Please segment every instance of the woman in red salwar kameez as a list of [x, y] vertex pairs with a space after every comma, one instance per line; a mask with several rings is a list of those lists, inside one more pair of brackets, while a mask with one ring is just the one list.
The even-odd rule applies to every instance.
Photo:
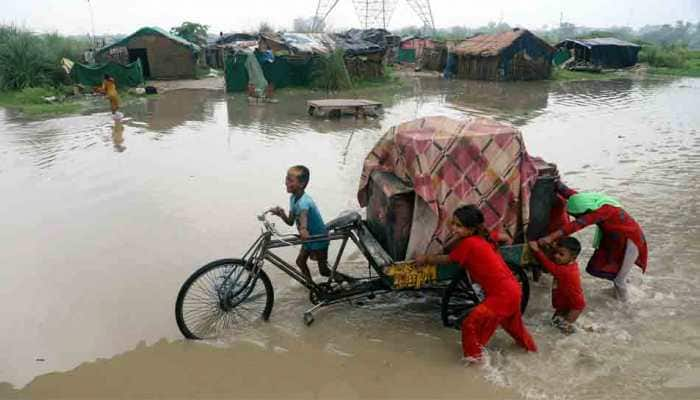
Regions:
[[550, 244], [562, 236], [567, 236], [595, 223], [598, 227], [594, 241], [595, 252], [588, 263], [586, 270], [590, 275], [613, 281], [616, 296], [626, 302], [628, 295], [626, 279], [633, 265], [637, 264], [645, 273], [647, 265], [647, 244], [642, 230], [638, 223], [623, 209], [617, 200], [600, 193], [588, 192], [578, 193], [559, 182], [558, 191], [567, 201], [567, 212], [575, 218], [557, 230], [539, 240], [540, 244]]

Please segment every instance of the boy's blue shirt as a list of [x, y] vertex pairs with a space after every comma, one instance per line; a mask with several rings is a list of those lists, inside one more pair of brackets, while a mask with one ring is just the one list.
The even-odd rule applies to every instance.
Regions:
[[[305, 192], [299, 199], [295, 199], [294, 193], [290, 197], [290, 213], [293, 215], [298, 227], [299, 221], [299, 217], [302, 211], [307, 211], [307, 228], [311, 236], [318, 235], [327, 234], [327, 232], [324, 221], [318, 208], [311, 197]], [[308, 250], [323, 250], [327, 249], [329, 245], [329, 241], [321, 241], [304, 244], [304, 248]]]

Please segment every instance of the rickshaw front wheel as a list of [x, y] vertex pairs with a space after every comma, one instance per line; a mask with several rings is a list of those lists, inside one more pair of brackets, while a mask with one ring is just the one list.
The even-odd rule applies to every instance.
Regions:
[[206, 339], [219, 337], [232, 330], [242, 328], [260, 318], [265, 321], [269, 318], [274, 302], [273, 288], [270, 279], [262, 269], [254, 273], [250, 265], [239, 259], [220, 259], [212, 262], [198, 269], [184, 282], [177, 296], [175, 311], [177, 325], [183, 335], [189, 339]]

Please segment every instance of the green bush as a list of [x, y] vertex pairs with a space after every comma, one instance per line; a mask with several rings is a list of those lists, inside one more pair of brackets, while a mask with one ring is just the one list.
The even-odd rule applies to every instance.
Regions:
[[685, 48], [677, 46], [658, 46], [651, 45], [643, 47], [639, 54], [639, 61], [648, 63], [651, 67], [683, 68], [687, 67], [688, 55], [688, 50]]
[[0, 90], [16, 90], [34, 86], [41, 86], [49, 84], [52, 70], [52, 66], [43, 41], [37, 36], [29, 32], [12, 27], [3, 27], [0, 37]]
[[81, 40], [62, 36], [56, 33], [39, 35], [13, 25], [0, 25], [0, 90], [20, 90], [28, 87], [55, 86], [65, 83], [65, 75], [60, 66], [60, 60], [65, 57], [74, 61], [79, 60], [84, 49], [90, 48], [87, 40]]
[[328, 91], [333, 91], [344, 90], [352, 88], [352, 82], [345, 65], [344, 54], [343, 50], [337, 50], [327, 55], [322, 55], [317, 59], [312, 76], [312, 86], [321, 89]]
[[15, 101], [20, 104], [46, 104], [44, 97], [56, 96], [56, 91], [52, 89], [44, 87], [28, 87], [14, 93], [14, 97]]

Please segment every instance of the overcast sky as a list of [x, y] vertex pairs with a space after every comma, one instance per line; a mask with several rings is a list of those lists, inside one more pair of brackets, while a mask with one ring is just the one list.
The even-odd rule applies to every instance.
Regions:
[[[213, 32], [223, 31], [228, 32], [254, 29], [262, 21], [267, 21], [277, 28], [291, 28], [293, 18], [313, 16], [318, 0], [201, 0], [184, 2], [172, 0], [41, 0], [0, 0], [0, 22], [20, 24], [37, 31], [56, 31], [66, 34], [85, 34], [91, 31], [90, 4], [94, 15], [95, 30], [97, 34], [129, 33], [143, 26], [157, 26], [168, 29], [185, 20], [208, 24]], [[564, 20], [579, 25], [598, 27], [617, 25], [631, 25], [637, 27], [649, 24], [672, 23], [678, 19], [700, 21], [700, 0], [579, 0], [575, 1], [537, 0], [492, 0], [484, 1], [456, 0], [433, 0], [431, 3], [436, 27], [447, 27], [456, 25], [477, 26], [501, 19], [509, 24], [530, 28], [557, 25], [563, 12]], [[354, 9], [352, 0], [340, 0], [327, 22], [334, 28], [361, 27]], [[399, 0], [388, 28], [422, 24], [404, 0]]]

